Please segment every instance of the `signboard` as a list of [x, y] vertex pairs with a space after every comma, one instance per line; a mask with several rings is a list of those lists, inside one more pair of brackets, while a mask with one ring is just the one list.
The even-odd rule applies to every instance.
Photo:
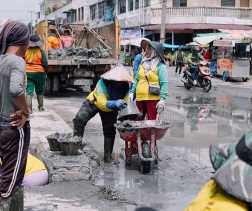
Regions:
[[222, 59], [218, 59], [217, 61], [218, 69], [222, 71], [232, 71], [233, 65], [232, 61], [230, 60], [232, 59], [223, 58]]
[[45, 11], [45, 15], [49, 15], [51, 13], [59, 9], [72, 2], [72, 0], [44, 0], [43, 3], [43, 4]]
[[220, 47], [233, 47], [234, 45], [232, 41], [230, 40], [216, 40], [213, 42], [213, 46]]
[[139, 29], [124, 29], [122, 30], [121, 31], [121, 38], [122, 40], [126, 40], [138, 38], [141, 38], [141, 30]]

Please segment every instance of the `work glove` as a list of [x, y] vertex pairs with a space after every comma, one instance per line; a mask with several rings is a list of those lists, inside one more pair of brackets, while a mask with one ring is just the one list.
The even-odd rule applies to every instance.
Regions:
[[157, 104], [156, 109], [157, 109], [157, 113], [159, 114], [164, 111], [165, 107], [165, 101], [164, 100], [160, 100]]
[[129, 101], [132, 102], [134, 102], [134, 93], [129, 93], [129, 97], [128, 95], [129, 99]]
[[120, 110], [127, 107], [127, 105], [126, 101], [120, 99], [118, 100], [112, 100], [107, 102], [107, 107], [112, 110]]

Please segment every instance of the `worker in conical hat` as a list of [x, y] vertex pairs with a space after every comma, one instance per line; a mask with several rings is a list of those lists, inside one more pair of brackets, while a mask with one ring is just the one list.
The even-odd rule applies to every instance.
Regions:
[[117, 120], [118, 111], [126, 107], [127, 103], [126, 99], [127, 99], [129, 88], [129, 83], [132, 80], [129, 71], [125, 67], [121, 66], [117, 66], [102, 75], [95, 88], [88, 96], [84, 101], [80, 109], [76, 115], [73, 121], [74, 125], [74, 136], [83, 137], [86, 124], [92, 118], [98, 113], [100, 115], [103, 127], [104, 141], [104, 162], [111, 162], [114, 143], [116, 133], [116, 129], [114, 125]]

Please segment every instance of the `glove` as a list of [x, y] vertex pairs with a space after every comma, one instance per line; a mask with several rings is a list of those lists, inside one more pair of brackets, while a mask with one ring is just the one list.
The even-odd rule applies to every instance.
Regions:
[[118, 100], [112, 100], [107, 102], [107, 104], [106, 104], [109, 109], [114, 110], [120, 110], [127, 107], [127, 105], [126, 101], [120, 99]]
[[118, 99], [120, 100], [116, 100], [116, 103], [115, 103], [118, 110], [119, 110], [123, 109], [127, 107], [127, 102], [124, 100]]
[[161, 100], [157, 103], [156, 110], [157, 108], [157, 113], [159, 114], [164, 111], [165, 107], [165, 101]]
[[134, 102], [134, 93], [129, 93], [129, 100], [130, 102]]

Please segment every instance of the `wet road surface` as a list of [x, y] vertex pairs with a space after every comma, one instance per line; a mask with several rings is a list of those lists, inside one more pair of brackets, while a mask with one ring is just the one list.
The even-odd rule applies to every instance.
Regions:
[[[203, 184], [209, 179], [212, 174], [212, 169], [209, 161], [208, 152], [209, 144], [237, 142], [244, 132], [250, 130], [252, 121], [252, 95], [249, 89], [245, 89], [239, 88], [239, 92], [235, 87], [225, 86], [221, 81], [213, 84], [213, 90], [209, 93], [205, 93], [200, 89], [195, 88], [189, 91], [185, 90], [182, 84], [172, 72], [170, 72], [169, 93], [169, 98], [167, 101], [167, 108], [162, 118], [171, 122], [173, 126], [167, 133], [163, 139], [158, 142], [160, 160], [159, 165], [150, 175], [144, 175], [140, 174], [136, 165], [129, 169], [125, 168], [123, 152], [124, 143], [117, 134], [116, 145], [114, 150], [116, 162], [114, 164], [106, 165], [99, 171], [94, 183], [98, 187], [109, 186], [116, 190], [124, 203], [121, 204], [121, 210], [132, 210], [132, 206], [148, 205], [160, 211], [167, 211], [182, 210], [190, 201], [195, 195]], [[83, 97], [63, 97], [59, 98], [49, 98], [47, 102], [47, 107], [57, 112], [65, 121], [71, 125], [71, 121], [83, 101]], [[86, 127], [85, 139], [93, 145], [102, 158], [103, 152], [103, 139], [102, 128], [98, 115]]]

